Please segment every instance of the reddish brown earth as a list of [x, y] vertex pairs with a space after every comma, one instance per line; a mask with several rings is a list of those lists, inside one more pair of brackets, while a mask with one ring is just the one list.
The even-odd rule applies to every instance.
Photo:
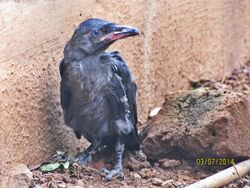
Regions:
[[[211, 175], [228, 166], [220, 165], [196, 165], [196, 158], [202, 156], [226, 156], [234, 158], [235, 162], [245, 157], [249, 157], [249, 123], [249, 106], [250, 76], [250, 64], [246, 64], [238, 69], [234, 70], [232, 74], [221, 81], [202, 80], [197, 82], [191, 82], [192, 90], [179, 92], [166, 96], [166, 100], [160, 113], [147, 122], [148, 128], [145, 128], [142, 134], [142, 147], [147, 156], [148, 161], [144, 160], [139, 160], [132, 155], [126, 154], [124, 161], [125, 180], [121, 181], [115, 178], [112, 182], [105, 182], [103, 179], [104, 175], [98, 170], [105, 166], [110, 167], [112, 157], [102, 158], [86, 166], [81, 167], [75, 164], [67, 170], [61, 169], [51, 173], [43, 173], [38, 169], [32, 171], [33, 177], [30, 179], [30, 172], [25, 168], [21, 174], [17, 174], [19, 166], [14, 169], [15, 174], [11, 180], [12, 185], [36, 187], [43, 187], [58, 188], [69, 187], [73, 188], [86, 187], [158, 187], [176, 188], [183, 187]], [[223, 187], [228, 188], [246, 187], [250, 185], [250, 177], [246, 176], [241, 179]], [[189, 134], [185, 133], [187, 128]]]
[[222, 83], [209, 81], [192, 82], [193, 90], [183, 91], [167, 95], [163, 106], [158, 115], [149, 120], [146, 127], [142, 132], [142, 149], [150, 160], [158, 160], [165, 157], [184, 159], [193, 159], [199, 157], [209, 157], [246, 158], [250, 157], [250, 98], [249, 88], [250, 84], [249, 65], [246, 65], [234, 70], [232, 74], [224, 79]]
[[[213, 174], [219, 169], [213, 166], [206, 170], [202, 167], [196, 166], [193, 161], [177, 160], [172, 160], [166, 159], [162, 160], [158, 163], [154, 163], [154, 165], [150, 165], [146, 162], [140, 162], [131, 157], [126, 156], [124, 164], [126, 177], [123, 181], [115, 177], [111, 182], [104, 181], [104, 174], [95, 168], [100, 167], [105, 164], [101, 162], [92, 163], [88, 166], [78, 166], [76, 163], [67, 170], [62, 169], [49, 173], [43, 173], [39, 170], [32, 170], [33, 178], [29, 178], [29, 172], [25, 171], [21, 174], [13, 176], [11, 182], [10, 187], [16, 187], [21, 188], [25, 187], [48, 188], [94, 188], [98, 187], [102, 188], [107, 187], [113, 188], [126, 187], [140, 187], [146, 188], [151, 187], [182, 188], [188, 185]], [[224, 187], [225, 188], [232, 188], [243, 187], [250, 183], [250, 177], [246, 176], [239, 180]], [[12, 171], [16, 171], [21, 167], [18, 167]], [[128, 159], [134, 159], [129, 161]]]
[[117, 42], [108, 50], [119, 50], [128, 64], [136, 80], [138, 87], [138, 109], [139, 119], [144, 123], [147, 119], [148, 111], [164, 102], [164, 97], [167, 91], [177, 91], [181, 89], [187, 89], [189, 80], [208, 79], [221, 79], [242, 63], [250, 59], [250, 39], [249, 24], [250, 1], [208, 0], [199, 1], [195, 0], [171, 0], [152, 1], [138, 0], [126, 1], [108, 0], [104, 1], [98, 0], [80, 0], [26, 1], [17, 0], [13, 1], [0, 1], [0, 96], [0, 177], [5, 174], [8, 169], [20, 163], [30, 164], [39, 163], [48, 159], [58, 150], [75, 152], [77, 147], [81, 147], [87, 143], [86, 141], [80, 142], [76, 139], [71, 130], [67, 129], [63, 120], [59, 97], [60, 85], [59, 63], [62, 58], [63, 49], [78, 24], [89, 17], [96, 17], [106, 19], [117, 23], [131, 25], [139, 28], [141, 32], [140, 36]]

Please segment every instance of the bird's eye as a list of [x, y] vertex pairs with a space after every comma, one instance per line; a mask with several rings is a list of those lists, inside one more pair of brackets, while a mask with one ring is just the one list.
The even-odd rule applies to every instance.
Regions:
[[94, 30], [92, 33], [93, 36], [96, 37], [100, 35], [101, 34], [100, 30]]

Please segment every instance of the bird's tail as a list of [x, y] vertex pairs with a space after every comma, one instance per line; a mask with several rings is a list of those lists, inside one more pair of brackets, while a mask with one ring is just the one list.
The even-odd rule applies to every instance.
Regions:
[[134, 151], [140, 150], [139, 138], [138, 137], [133, 131], [131, 134], [130, 132], [130, 134], [126, 136], [125, 141], [125, 147], [127, 150]]

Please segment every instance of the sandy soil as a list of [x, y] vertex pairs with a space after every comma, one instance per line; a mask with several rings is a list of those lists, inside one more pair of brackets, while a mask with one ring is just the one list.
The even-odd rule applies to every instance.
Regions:
[[[112, 161], [108, 161], [99, 160], [89, 164], [88, 166], [80, 166], [74, 163], [68, 170], [62, 169], [48, 173], [43, 173], [38, 169], [32, 170], [33, 178], [29, 183], [31, 188], [32, 187], [40, 188], [39, 187], [61, 188], [66, 187], [76, 188], [81, 187], [166, 187], [168, 188], [183, 187], [211, 175], [226, 167], [224, 166], [197, 166], [194, 160], [183, 160], [163, 159], [154, 163], [143, 160], [139, 160], [133, 155], [126, 154], [124, 161], [124, 169], [126, 177], [123, 181], [115, 177], [111, 182], [106, 182], [104, 179], [104, 174], [99, 171], [103, 166], [111, 166]], [[219, 81], [203, 80], [196, 82], [191, 82], [191, 87], [206, 87], [214, 89], [218, 89], [222, 87], [232, 91], [240, 92], [247, 96], [250, 94], [250, 63], [247, 64], [233, 71], [231, 75]], [[250, 187], [250, 177], [249, 175], [224, 187], [225, 188]]]

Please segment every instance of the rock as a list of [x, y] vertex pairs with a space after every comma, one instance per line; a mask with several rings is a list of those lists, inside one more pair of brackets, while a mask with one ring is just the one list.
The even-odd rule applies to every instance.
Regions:
[[154, 165], [155, 169], [156, 168], [160, 166], [159, 163], [155, 162]]
[[9, 187], [9, 178], [5, 176], [3, 176], [0, 172], [0, 186], [1, 188], [5, 188]]
[[160, 160], [160, 161], [162, 168], [166, 169], [171, 168], [177, 167], [177, 166], [181, 165], [181, 162], [179, 160], [167, 159], [164, 159]]
[[161, 107], [157, 107], [153, 109], [152, 109], [149, 114], [149, 118], [151, 118], [157, 115], [161, 109]]
[[162, 184], [162, 187], [167, 188], [175, 188], [178, 186], [175, 186], [174, 182], [171, 178], [171, 180], [164, 181]]
[[32, 173], [25, 164], [20, 164], [18, 165], [14, 168], [11, 170], [11, 175], [12, 177], [15, 176], [22, 174], [27, 176], [29, 179], [32, 179], [33, 175]]
[[161, 179], [155, 177], [154, 179], [153, 177], [151, 181], [153, 185], [157, 186], [161, 186], [163, 182]]
[[181, 161], [172, 159], [164, 159], [162, 160], [161, 161], [161, 167], [165, 169], [172, 168], [176, 167], [181, 165]]
[[142, 178], [140, 174], [136, 173], [133, 173], [133, 178], [136, 179], [141, 179]]
[[127, 183], [123, 182], [121, 182], [121, 187], [126, 188], [130, 188], [130, 187]]
[[27, 166], [23, 164], [20, 164], [11, 170], [10, 177], [10, 186], [8, 187], [15, 188], [26, 188], [30, 186], [31, 184], [32, 179], [33, 175], [31, 171], [29, 170]]
[[139, 157], [131, 155], [128, 155], [124, 160], [124, 167], [125, 167], [131, 170], [132, 171], [138, 171], [143, 168], [147, 168], [151, 166], [149, 162], [147, 161], [145, 160], [147, 159], [142, 159]]
[[152, 168], [146, 168], [142, 169], [138, 172], [142, 178], [146, 179], [150, 178], [155, 177], [156, 174], [156, 170]]
[[57, 184], [58, 188], [67, 188], [67, 187], [66, 183], [62, 182], [58, 183]]
[[77, 180], [75, 184], [78, 186], [80, 186], [84, 187], [84, 184], [82, 180]]
[[163, 107], [158, 114], [148, 121], [141, 134], [142, 142], [142, 149], [150, 160], [157, 160], [165, 158], [169, 158], [186, 159], [209, 156], [232, 157], [250, 157], [250, 113], [249, 98], [238, 93], [231, 92], [220, 90], [211, 90], [202, 88], [204, 89], [189, 90], [167, 95]]
[[68, 188], [83, 188], [85, 186], [72, 185], [68, 185]]

